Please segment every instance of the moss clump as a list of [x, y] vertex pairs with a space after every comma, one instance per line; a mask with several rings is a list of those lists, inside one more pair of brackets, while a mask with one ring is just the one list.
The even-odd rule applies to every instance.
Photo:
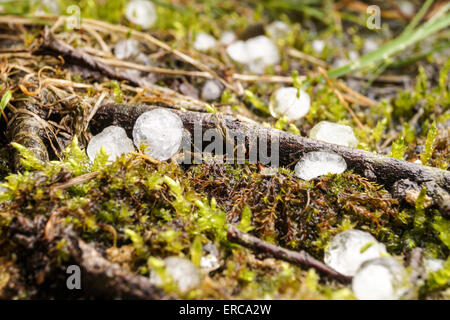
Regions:
[[[62, 223], [72, 226], [86, 240], [106, 249], [106, 257], [125, 266], [132, 272], [147, 276], [160, 259], [173, 255], [186, 257], [198, 265], [205, 244], [215, 244], [219, 250], [221, 267], [205, 276], [199, 288], [182, 296], [186, 298], [248, 298], [252, 297], [321, 298], [351, 297], [349, 289], [332, 282], [320, 285], [315, 274], [272, 259], [261, 260], [248, 250], [230, 243], [226, 239], [226, 223], [238, 223], [241, 229], [275, 244], [296, 250], [304, 249], [320, 259], [330, 237], [343, 230], [353, 228], [366, 230], [386, 244], [391, 253], [404, 254], [412, 247], [418, 245], [433, 248], [435, 255], [442, 257], [449, 254], [445, 220], [425, 218], [433, 213], [421, 206], [420, 196], [416, 207], [402, 207], [381, 187], [351, 172], [321, 177], [311, 182], [302, 182], [284, 170], [272, 176], [263, 176], [256, 165], [226, 165], [213, 161], [184, 169], [173, 163], [150, 164], [136, 156], [122, 157], [113, 163], [106, 163], [100, 153], [94, 164], [90, 165], [75, 141], [67, 148], [63, 161], [55, 161], [43, 171], [30, 171], [10, 175], [7, 179], [8, 190], [5, 194], [9, 201], [1, 203], [0, 220], [2, 228], [6, 228], [11, 218], [20, 215], [28, 217], [48, 216], [58, 211]], [[57, 184], [90, 172], [94, 166], [98, 173], [95, 177], [79, 185], [55, 192], [51, 189]], [[67, 256], [63, 242], [58, 245], [60, 264]], [[169, 291], [177, 289], [169, 280], [164, 287]], [[118, 249], [129, 253], [120, 261]], [[419, 214], [424, 217], [417, 226]], [[6, 240], [6, 247], [13, 245]]]

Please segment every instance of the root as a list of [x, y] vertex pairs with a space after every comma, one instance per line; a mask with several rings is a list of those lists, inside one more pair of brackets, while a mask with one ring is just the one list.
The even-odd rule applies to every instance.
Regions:
[[310, 256], [304, 251], [292, 251], [263, 241], [258, 238], [243, 232], [242, 232], [233, 226], [229, 226], [227, 233], [228, 240], [242, 245], [246, 247], [257, 251], [294, 264], [304, 268], [314, 268], [320, 273], [332, 279], [345, 283], [351, 282], [352, 277], [346, 276], [336, 271]]
[[[201, 125], [202, 133], [211, 129], [221, 132], [226, 131], [234, 136], [245, 136], [245, 150], [249, 150], [249, 140], [257, 138], [267, 139], [268, 148], [270, 153], [271, 141], [276, 138], [279, 142], [279, 161], [281, 166], [292, 168], [299, 159], [307, 152], [318, 151], [334, 152], [342, 156], [345, 160], [349, 169], [369, 179], [374, 180], [390, 189], [396, 181], [407, 179], [427, 188], [427, 193], [434, 201], [444, 215], [450, 216], [449, 205], [450, 175], [447, 171], [376, 154], [369, 152], [328, 143], [303, 137], [278, 130], [264, 127], [253, 123], [243, 121], [231, 116], [171, 109], [171, 111], [179, 115], [186, 129], [194, 136], [194, 125]], [[111, 103], [103, 103], [90, 123], [94, 133], [110, 125], [117, 125], [123, 127], [130, 136], [136, 119], [143, 113], [158, 107], [146, 105], [131, 105]]]
[[[102, 256], [100, 252], [91, 245], [82, 240], [71, 228], [52, 224], [47, 221], [41, 216], [32, 220], [23, 216], [19, 215], [14, 217], [7, 229], [8, 235], [16, 247], [20, 263], [24, 265], [29, 276], [29, 285], [35, 285], [47, 289], [47, 293], [56, 291], [60, 293], [59, 297], [71, 297], [72, 292], [66, 288], [66, 280], [69, 275], [66, 272], [68, 265], [78, 265], [81, 270], [81, 290], [74, 290], [85, 297], [108, 299], [165, 299], [170, 298], [163, 291], [152, 284], [149, 278], [133, 274], [125, 270], [115, 263], [110, 262]], [[50, 229], [48, 224], [53, 225]], [[64, 244], [63, 249], [60, 244]]]

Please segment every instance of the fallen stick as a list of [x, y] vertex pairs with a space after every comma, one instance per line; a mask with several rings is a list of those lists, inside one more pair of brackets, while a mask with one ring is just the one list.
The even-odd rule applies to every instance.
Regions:
[[119, 25], [115, 25], [102, 21], [95, 20], [89, 19], [84, 19], [83, 25], [86, 25], [106, 29], [115, 32], [121, 33], [125, 35], [130, 35], [144, 40], [173, 54], [182, 60], [194, 66], [200, 70], [208, 73], [214, 78], [221, 82], [224, 86], [234, 92], [237, 90], [229, 83], [219, 76], [216, 72], [206, 65], [198, 61], [186, 54], [178, 50], [173, 48], [167, 44], [160, 40], [150, 35], [150, 34], [131, 29], [127, 27]]
[[[146, 277], [133, 274], [125, 270], [118, 265], [107, 260], [91, 245], [82, 240], [70, 227], [66, 227], [61, 224], [55, 225], [41, 216], [32, 220], [21, 215], [16, 215], [9, 225], [5, 228], [9, 238], [17, 253], [19, 263], [23, 264], [27, 270], [28, 285], [41, 287], [58, 293], [60, 298], [64, 296], [72, 297], [72, 291], [67, 289], [66, 280], [70, 275], [66, 273], [67, 266], [75, 265], [81, 268], [81, 289], [79, 293], [86, 297], [106, 299], [165, 299], [170, 298], [163, 290], [157, 287]], [[62, 240], [65, 244], [65, 248], [68, 255], [67, 260], [58, 264], [60, 252], [55, 248]]]
[[72, 64], [88, 68], [88, 69], [98, 71], [109, 78], [121, 80], [125, 80], [136, 86], [142, 86], [142, 81], [140, 78], [132, 76], [123, 72], [118, 72], [112, 67], [100, 61], [84, 51], [74, 48], [66, 43], [55, 38], [47, 26], [44, 31], [44, 34], [40, 44], [33, 54], [38, 55], [49, 55], [57, 57], [61, 56], [66, 64]]
[[[48, 28], [45, 28], [43, 36], [38, 47], [33, 52], [34, 55], [48, 55], [58, 57], [62, 57], [66, 66], [78, 66], [89, 70], [98, 72], [111, 79], [124, 80], [134, 87], [138, 87], [143, 88], [151, 92], [157, 90], [173, 100], [181, 106], [188, 109], [204, 110], [204, 102], [188, 97], [182, 95], [168, 88], [158, 86], [154, 84], [147, 82], [143, 78], [134, 76], [129, 73], [120, 71], [96, 58], [85, 51], [73, 47], [66, 43], [55, 38]], [[65, 84], [73, 85], [73, 82]], [[66, 80], [58, 79], [61, 82]]]
[[109, 261], [102, 257], [100, 253], [90, 245], [80, 239], [74, 238], [72, 241], [71, 254], [82, 269], [86, 278], [85, 280], [86, 291], [100, 298], [125, 299], [160, 299], [169, 298], [162, 289], [157, 288], [150, 280], [149, 278], [133, 274], [125, 270], [118, 265]]
[[330, 278], [346, 284], [352, 281], [352, 277], [344, 275], [327, 266], [309, 255], [304, 251], [293, 251], [269, 243], [247, 233], [242, 232], [233, 225], [228, 226], [227, 237], [229, 241], [234, 242], [253, 250], [264, 253], [273, 257], [279, 259], [289, 262], [304, 268], [314, 268], [320, 273]]
[[[242, 121], [232, 116], [170, 109], [173, 112], [180, 116], [185, 128], [194, 136], [194, 125], [201, 125], [202, 134], [211, 129], [221, 130], [224, 125], [226, 130], [235, 136], [239, 135], [247, 137], [245, 141], [245, 149], [249, 149], [249, 139], [257, 137], [267, 138], [267, 149], [269, 154], [272, 139], [279, 140], [279, 165], [292, 168], [299, 159], [306, 153], [314, 151], [323, 151], [337, 153], [345, 159], [348, 169], [365, 177], [391, 188], [395, 182], [402, 180], [409, 180], [427, 188], [427, 193], [441, 209], [443, 215], [450, 216], [450, 172], [443, 170], [372, 153], [362, 150], [345, 147], [299, 136], [275, 129], [263, 127], [254, 123]], [[143, 113], [158, 107], [147, 105], [131, 105], [111, 103], [103, 103], [92, 120], [91, 125], [93, 133], [97, 133], [107, 126], [116, 125], [123, 127], [130, 136], [136, 119]]]
[[[8, 123], [7, 130], [7, 137], [10, 142], [18, 143], [22, 145], [32, 152], [36, 157], [38, 159], [44, 162], [48, 161], [49, 159], [47, 148], [44, 142], [45, 138], [45, 130], [41, 120], [39, 122], [39, 116], [35, 115], [30, 111], [26, 109], [22, 104], [20, 109], [16, 109], [14, 115]], [[20, 162], [21, 156], [17, 150], [13, 150], [13, 164], [16, 170], [20, 170], [22, 168]]]

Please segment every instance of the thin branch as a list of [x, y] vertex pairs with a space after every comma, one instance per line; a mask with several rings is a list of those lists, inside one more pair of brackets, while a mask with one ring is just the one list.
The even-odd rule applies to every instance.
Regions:
[[88, 19], [83, 19], [83, 25], [93, 26], [97, 26], [105, 29], [124, 34], [129, 34], [138, 38], [140, 38], [175, 55], [184, 61], [196, 67], [200, 70], [209, 73], [214, 78], [220, 81], [224, 86], [233, 91], [237, 90], [230, 84], [220, 77], [217, 73], [207, 66], [184, 53], [178, 50], [171, 47], [167, 44], [154, 37], [149, 34], [138, 31], [119, 25], [115, 25], [105, 22], [96, 20]]
[[324, 61], [304, 53], [300, 51], [293, 48], [288, 48], [286, 53], [292, 57], [299, 59], [304, 60], [313, 64], [321, 67], [326, 68], [328, 67], [328, 64]]
[[320, 273], [332, 279], [334, 279], [343, 283], [347, 283], [351, 282], [352, 277], [344, 275], [338, 272], [312, 257], [304, 251], [293, 251], [269, 243], [247, 233], [244, 233], [234, 226], [230, 225], [229, 224], [227, 232], [227, 237], [229, 241], [234, 242], [251, 249], [294, 264], [304, 268], [314, 268]]
[[[107, 260], [91, 245], [82, 240], [70, 227], [65, 227], [61, 224], [53, 223], [53, 219], [45, 221], [39, 218], [32, 220], [21, 215], [16, 215], [6, 229], [8, 236], [16, 247], [19, 258], [25, 261], [24, 265], [34, 269], [28, 271], [28, 280], [31, 285], [41, 286], [45, 280], [54, 283], [67, 283], [63, 281], [57, 281], [49, 277], [65, 274], [60, 272], [61, 267], [65, 270], [70, 265], [78, 265], [83, 273], [81, 289], [88, 296], [106, 299], [164, 299], [172, 298], [152, 283], [149, 278], [133, 274], [125, 270], [118, 265]], [[58, 264], [58, 251], [54, 248], [63, 240], [69, 256], [68, 262]], [[39, 273], [35, 264], [30, 262], [40, 260], [46, 271]], [[38, 276], [39, 274], [43, 275], [46, 279]]]
[[326, 72], [323, 68], [319, 67], [319, 72], [326, 80], [331, 89], [332, 89], [339, 100], [347, 110], [350, 114], [358, 126], [362, 129], [364, 129], [364, 125], [361, 122], [357, 116], [348, 104], [341, 93], [334, 85], [330, 78], [328, 76]]
[[71, 63], [77, 65], [84, 66], [92, 70], [98, 71], [110, 78], [128, 81], [134, 85], [140, 86], [142, 82], [141, 80], [124, 73], [118, 72], [110, 66], [101, 62], [82, 50], [76, 49], [69, 45], [55, 38], [48, 28], [46, 26], [40, 47], [32, 53], [38, 55], [44, 55], [46, 54], [56, 56], [56, 57], [61, 56], [64, 60], [65, 63]]
[[97, 172], [92, 172], [73, 178], [70, 180], [66, 182], [55, 185], [51, 187], [51, 192], [53, 192], [57, 190], [63, 190], [68, 188], [71, 187], [82, 184], [96, 177], [99, 173], [99, 172], [95, 171]]

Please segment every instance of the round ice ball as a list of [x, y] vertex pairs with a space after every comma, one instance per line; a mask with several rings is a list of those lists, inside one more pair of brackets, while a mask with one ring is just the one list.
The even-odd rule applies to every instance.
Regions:
[[300, 90], [300, 94], [297, 98], [298, 89], [293, 87], [284, 87], [275, 91], [272, 95], [270, 99], [269, 108], [272, 116], [277, 117], [285, 116], [289, 120], [296, 120], [301, 118], [307, 114], [310, 108], [310, 98], [308, 94], [304, 90]]
[[347, 230], [340, 233], [333, 238], [325, 251], [324, 261], [326, 264], [344, 275], [353, 276], [361, 265], [364, 262], [372, 259], [381, 257], [386, 251], [385, 245], [380, 243], [370, 234], [360, 230]]
[[168, 159], [177, 153], [181, 145], [183, 134], [183, 124], [179, 116], [172, 112], [162, 108], [158, 108], [144, 113], [137, 118], [133, 130], [133, 140], [135, 145], [139, 148], [143, 142], [147, 145], [145, 152], [150, 157], [163, 161]]
[[212, 36], [206, 33], [198, 33], [196, 37], [195, 41], [193, 45], [194, 49], [200, 51], [207, 51], [211, 49], [216, 46], [217, 42], [215, 38]]
[[314, 139], [326, 142], [340, 145], [348, 147], [357, 147], [358, 141], [351, 127], [346, 125], [339, 124], [326, 121], [319, 121], [310, 131], [309, 136]]
[[248, 59], [248, 67], [250, 71], [256, 74], [264, 74], [265, 69], [266, 67], [278, 64], [280, 62], [280, 58], [278, 48], [274, 42], [269, 38], [263, 35], [248, 39], [245, 43]]
[[268, 32], [269, 37], [275, 40], [285, 38], [288, 34], [290, 32], [290, 28], [289, 25], [282, 21], [275, 21], [266, 27], [267, 34]]
[[352, 281], [352, 289], [356, 298], [360, 300], [396, 300], [401, 298], [407, 291], [409, 286], [406, 270], [397, 260], [391, 257], [381, 257], [364, 262], [357, 272]]
[[249, 56], [247, 50], [246, 44], [243, 40], [239, 40], [232, 43], [227, 47], [226, 51], [230, 58], [235, 61], [242, 64], [247, 64], [249, 61]]
[[113, 161], [121, 155], [134, 151], [133, 141], [129, 139], [124, 129], [120, 127], [116, 126], [109, 126], [100, 133], [91, 138], [86, 150], [88, 157], [93, 162], [97, 154], [101, 150], [102, 146], [109, 155], [108, 160]]
[[[164, 260], [165, 271], [169, 274], [176, 283], [178, 288], [181, 292], [186, 292], [194, 288], [199, 285], [201, 280], [200, 273], [199, 269], [191, 262], [187, 259], [173, 256], [174, 257], [169, 257]], [[150, 274], [150, 280], [158, 286], [162, 285], [162, 280], [156, 272], [152, 271]]]
[[230, 45], [232, 43], [236, 40], [236, 36], [234, 32], [230, 31], [225, 31], [222, 35], [221, 34], [220, 43], [226, 46]]
[[295, 175], [301, 179], [308, 181], [312, 179], [323, 175], [330, 174], [339, 174], [343, 172], [347, 169], [347, 165], [343, 157], [335, 153], [329, 152], [319, 151], [307, 153], [298, 161], [294, 169]]
[[157, 14], [154, 6], [152, 2], [147, 0], [131, 0], [127, 5], [125, 11], [125, 15], [128, 20], [144, 29], [148, 29], [155, 23], [157, 18]]
[[223, 88], [222, 84], [218, 81], [214, 79], [212, 79], [206, 81], [202, 89], [201, 94], [203, 100], [210, 101], [218, 100], [221, 96], [222, 94]]
[[121, 39], [115, 44], [114, 49], [114, 53], [116, 58], [122, 60], [130, 59], [131, 58], [135, 57], [140, 54], [139, 47], [139, 42], [135, 39]]

